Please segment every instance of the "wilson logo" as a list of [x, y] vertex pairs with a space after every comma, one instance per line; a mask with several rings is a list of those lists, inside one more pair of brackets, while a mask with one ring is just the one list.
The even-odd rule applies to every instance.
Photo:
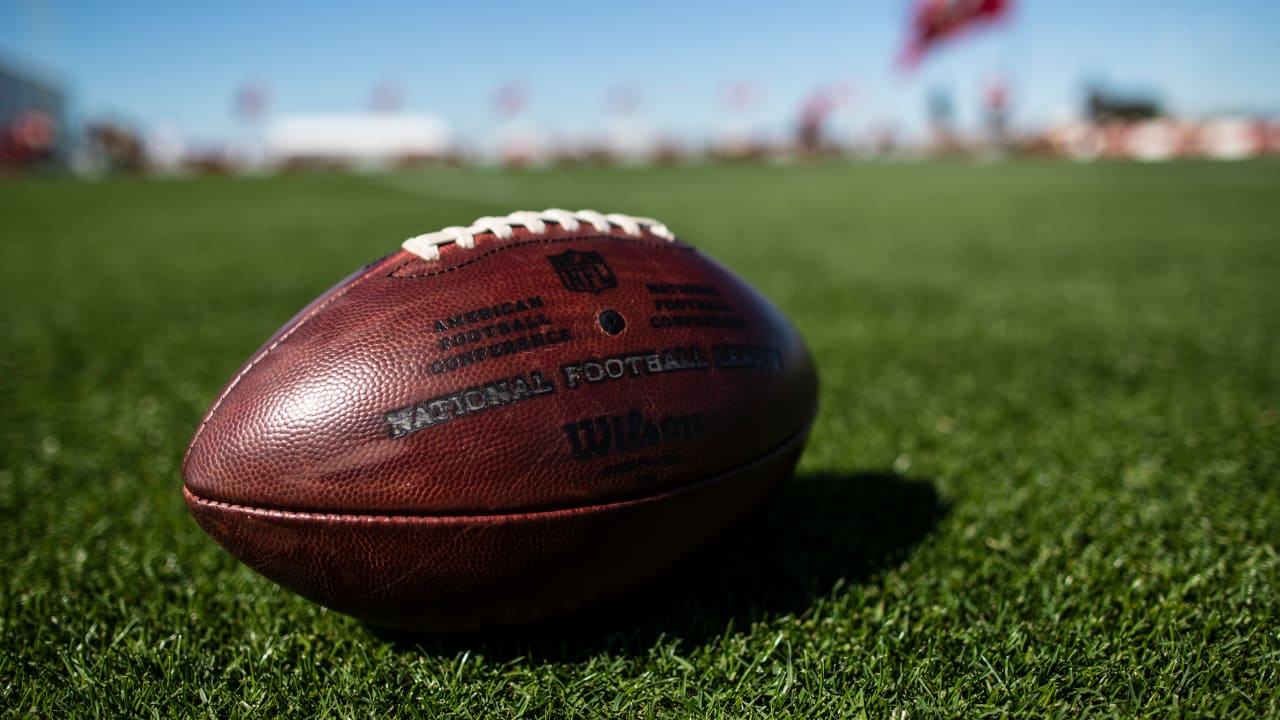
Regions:
[[632, 409], [624, 414], [603, 416], [581, 420], [564, 425], [563, 429], [569, 442], [573, 456], [578, 460], [588, 460], [604, 457], [612, 453], [653, 447], [673, 442], [694, 440], [702, 436], [702, 420], [699, 414], [676, 415], [654, 419], [647, 417], [637, 409]]

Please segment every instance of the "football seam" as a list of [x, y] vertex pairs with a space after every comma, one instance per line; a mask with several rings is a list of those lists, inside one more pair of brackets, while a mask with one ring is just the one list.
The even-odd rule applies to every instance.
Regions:
[[546, 244], [599, 239], [606, 239], [617, 242], [627, 242], [688, 252], [694, 248], [683, 244], [678, 245], [669, 241], [656, 242], [648, 239], [600, 233], [553, 238], [544, 237], [530, 238], [497, 246], [457, 264], [426, 273], [404, 274], [395, 274], [414, 261], [433, 262], [416, 256], [393, 269], [386, 277], [397, 279], [409, 279], [430, 277], [455, 271], [483, 260], [497, 253], [514, 248], [532, 244]]
[[[183, 491], [188, 498], [203, 506], [287, 519], [316, 520], [329, 520], [351, 522], [401, 524], [419, 522], [460, 523], [483, 521], [492, 522], [515, 519], [532, 519], [586, 513], [656, 501], [716, 483], [726, 477], [763, 463], [792, 448], [795, 443], [803, 441], [812, 426], [814, 418], [810, 418], [795, 431], [767, 451], [745, 462], [701, 480], [669, 488], [659, 493], [620, 499], [609, 502], [547, 509], [488, 513], [448, 514], [408, 513], [361, 513], [295, 510], [241, 504], [206, 498], [195, 493], [184, 484]], [[794, 475], [794, 470], [784, 480]]]
[[373, 274], [373, 268], [382, 261], [376, 260], [365, 268], [360, 277], [354, 280], [338, 291], [332, 293], [329, 298], [315, 307], [267, 347], [253, 357], [226, 387], [206, 414], [190, 443], [184, 456], [184, 466], [201, 438], [204, 431], [224, 401], [247, 374], [268, 355], [313, 317]]

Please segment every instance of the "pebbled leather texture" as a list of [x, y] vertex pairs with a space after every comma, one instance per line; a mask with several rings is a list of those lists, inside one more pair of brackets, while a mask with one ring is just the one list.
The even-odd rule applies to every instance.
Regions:
[[186, 491], [186, 502], [199, 524], [252, 568], [302, 596], [372, 624], [408, 630], [458, 632], [525, 623], [567, 613], [651, 578], [749, 513], [778, 481], [789, 475], [804, 444], [804, 431], [752, 464], [687, 487], [636, 500], [544, 512], [473, 516], [390, 516], [299, 513], [243, 507], [199, 499]]
[[419, 629], [455, 629], [532, 620], [574, 608], [651, 576], [719, 531], [792, 471], [816, 407], [817, 377], [802, 338], [775, 307], [732, 273], [687, 245], [648, 235], [564, 231], [554, 225], [539, 235], [518, 227], [510, 240], [482, 235], [472, 250], [447, 245], [436, 262], [399, 251], [350, 276], [284, 325], [229, 381], [194, 436], [183, 466], [186, 499], [197, 520], [215, 540], [259, 572], [308, 598], [376, 624]]

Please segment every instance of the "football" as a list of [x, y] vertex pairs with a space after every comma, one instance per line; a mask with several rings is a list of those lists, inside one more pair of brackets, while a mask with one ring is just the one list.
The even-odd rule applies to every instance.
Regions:
[[229, 552], [266, 577], [311, 600], [375, 625], [422, 631], [468, 630], [535, 621], [581, 608], [655, 576], [749, 514], [794, 470], [816, 410], [817, 377], [803, 339], [779, 310], [740, 278], [651, 219], [586, 211], [545, 210], [484, 219], [405, 240], [401, 249], [361, 269], [315, 300], [277, 331], [230, 379], [196, 430], [183, 462], [184, 497], [198, 524]]

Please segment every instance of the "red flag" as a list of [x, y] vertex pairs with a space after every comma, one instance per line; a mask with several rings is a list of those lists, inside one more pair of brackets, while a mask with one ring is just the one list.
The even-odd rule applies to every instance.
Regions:
[[1000, 21], [1007, 16], [1013, 0], [917, 0], [913, 9], [907, 44], [900, 58], [900, 63], [905, 67], [914, 67], [928, 51], [941, 42], [975, 27]]

